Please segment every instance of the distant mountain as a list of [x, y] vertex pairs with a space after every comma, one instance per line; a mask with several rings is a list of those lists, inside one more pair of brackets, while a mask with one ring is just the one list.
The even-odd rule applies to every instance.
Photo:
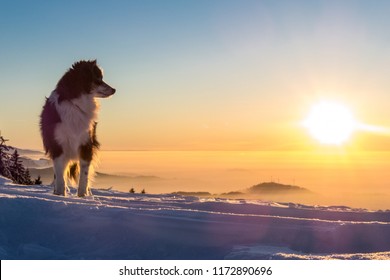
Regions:
[[282, 184], [274, 182], [265, 182], [253, 186], [249, 188], [239, 191], [233, 191], [225, 193], [217, 194], [212, 194], [208, 192], [188, 192], [180, 191], [171, 194], [175, 194], [187, 196], [210, 196], [215, 197], [238, 198], [267, 198], [271, 197], [273, 198], [278, 197], [280, 198], [286, 196], [296, 196], [303, 197], [314, 193], [305, 188], [297, 186], [289, 185]]
[[119, 175], [96, 172], [96, 173], [95, 177], [99, 179], [106, 179], [110, 178], [117, 179], [129, 179], [146, 180], [162, 180], [162, 178], [157, 176], [149, 175]]
[[[157, 176], [147, 175], [137, 175], [133, 176], [119, 175], [108, 174], [99, 172], [95, 172], [95, 183], [105, 183], [103, 184], [109, 183], [114, 184], [119, 181], [133, 182], [135, 181], [139, 182], [140, 181], [146, 181], [163, 180], [163, 178]], [[52, 182], [54, 174], [52, 167], [44, 168], [30, 168], [29, 166], [29, 170], [32, 177], [35, 178], [39, 175], [44, 183], [48, 184]]]
[[223, 193], [222, 192], [221, 196], [238, 196], [246, 194], [244, 192], [236, 191], [231, 191], [233, 192]]
[[35, 168], [39, 169], [51, 167], [52, 165], [52, 161], [45, 158], [41, 158], [37, 160], [34, 160], [28, 157], [21, 156], [23, 157], [20, 157], [23, 164], [26, 168]]
[[291, 185], [287, 185], [274, 182], [265, 182], [253, 186], [246, 190], [246, 193], [255, 194], [290, 194], [295, 193], [293, 194], [302, 193], [309, 193], [311, 192], [307, 189], [302, 187]]
[[10, 152], [12, 153], [16, 149], [20, 155], [39, 155], [43, 156], [45, 155], [44, 152], [40, 151], [27, 149], [23, 149], [15, 147], [13, 147], [11, 146]]

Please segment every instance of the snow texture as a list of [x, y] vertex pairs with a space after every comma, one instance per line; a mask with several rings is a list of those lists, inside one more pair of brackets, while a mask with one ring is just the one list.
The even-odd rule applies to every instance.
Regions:
[[338, 206], [334, 207], [307, 206], [297, 204], [242, 200], [210, 199], [176, 195], [131, 194], [108, 189], [93, 190], [93, 196], [85, 198], [77, 198], [75, 189], [70, 189], [70, 193], [67, 197], [55, 196], [50, 186], [24, 186], [14, 184], [4, 177], [0, 177], [0, 259], [7, 259], [390, 259], [390, 211], [375, 212]]

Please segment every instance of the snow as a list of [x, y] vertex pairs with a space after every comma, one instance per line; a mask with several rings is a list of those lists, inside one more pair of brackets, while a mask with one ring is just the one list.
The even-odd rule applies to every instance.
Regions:
[[258, 259], [281, 260], [390, 260], [390, 252], [361, 253], [331, 254], [314, 254], [298, 252], [285, 247], [268, 246], [264, 245], [260, 245], [256, 246], [236, 246], [234, 249], [225, 259]]
[[24, 186], [14, 184], [4, 177], [0, 177], [0, 259], [7, 259], [390, 259], [390, 211], [370, 211], [345, 207], [331, 207], [307, 206], [298, 204], [243, 200], [211, 199], [165, 194], [133, 194], [107, 189], [93, 190], [93, 196], [86, 198], [77, 198], [75, 189], [71, 189], [68, 197], [54, 196], [50, 186]]

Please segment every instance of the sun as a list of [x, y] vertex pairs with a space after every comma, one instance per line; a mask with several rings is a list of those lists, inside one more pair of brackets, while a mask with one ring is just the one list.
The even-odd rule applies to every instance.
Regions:
[[311, 136], [323, 144], [334, 145], [340, 145], [349, 140], [352, 134], [357, 129], [357, 124], [351, 112], [347, 107], [340, 103], [329, 101], [321, 101], [312, 107], [307, 117], [303, 122], [304, 127], [306, 127]]

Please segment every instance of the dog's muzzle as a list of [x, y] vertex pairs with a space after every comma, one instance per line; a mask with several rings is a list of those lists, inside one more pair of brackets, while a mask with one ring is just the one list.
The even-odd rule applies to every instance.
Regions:
[[116, 90], [104, 82], [103, 83], [99, 85], [96, 89], [97, 95], [97, 97], [105, 98], [110, 96], [113, 95], [116, 91]]

